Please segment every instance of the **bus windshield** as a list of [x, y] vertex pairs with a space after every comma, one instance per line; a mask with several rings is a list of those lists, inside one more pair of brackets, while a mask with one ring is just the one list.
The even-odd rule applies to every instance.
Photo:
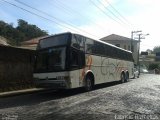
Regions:
[[55, 47], [57, 48], [52, 48], [45, 50], [43, 50], [39, 51], [36, 57], [35, 72], [50, 72], [61, 71], [65, 70], [66, 53], [66, 47], [57, 47], [59, 48]]
[[67, 43], [67, 39], [68, 41], [69, 34], [60, 34], [62, 35], [49, 36], [51, 37], [44, 38], [41, 40], [40, 41], [37, 49], [41, 49], [57, 46], [66, 45]]

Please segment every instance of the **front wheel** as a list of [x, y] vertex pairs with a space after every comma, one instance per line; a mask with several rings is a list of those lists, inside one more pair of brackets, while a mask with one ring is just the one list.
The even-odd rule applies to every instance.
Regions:
[[85, 83], [85, 90], [87, 91], [91, 91], [93, 88], [92, 79], [89, 77], [87, 77]]

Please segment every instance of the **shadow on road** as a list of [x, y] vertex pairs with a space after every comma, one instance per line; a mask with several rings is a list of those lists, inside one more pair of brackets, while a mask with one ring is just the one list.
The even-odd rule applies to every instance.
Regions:
[[[17, 107], [32, 105], [38, 104], [40, 103], [49, 101], [63, 98], [72, 96], [84, 93], [86, 91], [82, 88], [76, 88], [78, 89], [64, 90], [57, 91], [53, 90], [46, 90], [42, 92], [39, 92], [31, 94], [22, 95], [16, 96], [5, 98], [1, 98], [0, 101], [0, 109], [6, 108]], [[119, 84], [119, 82], [109, 82], [111, 83], [107, 83], [98, 85], [95, 86], [93, 91], [96, 90], [107, 87], [111, 87]]]

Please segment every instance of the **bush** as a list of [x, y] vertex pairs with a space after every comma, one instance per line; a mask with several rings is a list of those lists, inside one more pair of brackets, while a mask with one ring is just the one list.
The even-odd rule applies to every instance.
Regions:
[[153, 63], [149, 65], [149, 70], [159, 69], [160, 71], [160, 64], [154, 63]]

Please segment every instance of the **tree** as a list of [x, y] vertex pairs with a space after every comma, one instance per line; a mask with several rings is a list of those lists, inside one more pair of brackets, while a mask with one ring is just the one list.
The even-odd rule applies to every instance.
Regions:
[[24, 38], [26, 39], [22, 41], [28, 40], [36, 37], [38, 37], [48, 35], [46, 31], [42, 30], [35, 25], [27, 24], [29, 23], [21, 19], [18, 20], [18, 25], [16, 29], [24, 33], [26, 38]]
[[27, 24], [29, 23], [21, 19], [19, 19], [18, 22], [18, 26], [15, 28], [14, 28], [12, 23], [10, 24], [3, 22], [5, 21], [0, 21], [0, 36], [2, 36], [8, 39], [9, 40], [9, 44], [14, 45], [20, 45], [20, 41], [21, 42], [37, 37], [48, 35], [46, 31], [42, 30], [35, 25]]
[[153, 53], [156, 54], [158, 52], [160, 52], [160, 46], [157, 46], [153, 48]]
[[152, 54], [154, 52], [152, 50], [148, 49], [145, 51], [149, 53], [147, 54]]
[[160, 64], [156, 63], [151, 63], [153, 64], [149, 64], [149, 70], [153, 70], [157, 68], [158, 69], [160, 69]]
[[6, 23], [2, 21], [0, 21], [0, 35], [8, 39], [9, 40], [11, 41], [8, 41], [12, 44], [15, 44], [16, 42], [16, 37], [15, 37], [17, 34], [17, 30], [16, 32], [15, 28], [12, 28], [14, 27], [10, 24]]

